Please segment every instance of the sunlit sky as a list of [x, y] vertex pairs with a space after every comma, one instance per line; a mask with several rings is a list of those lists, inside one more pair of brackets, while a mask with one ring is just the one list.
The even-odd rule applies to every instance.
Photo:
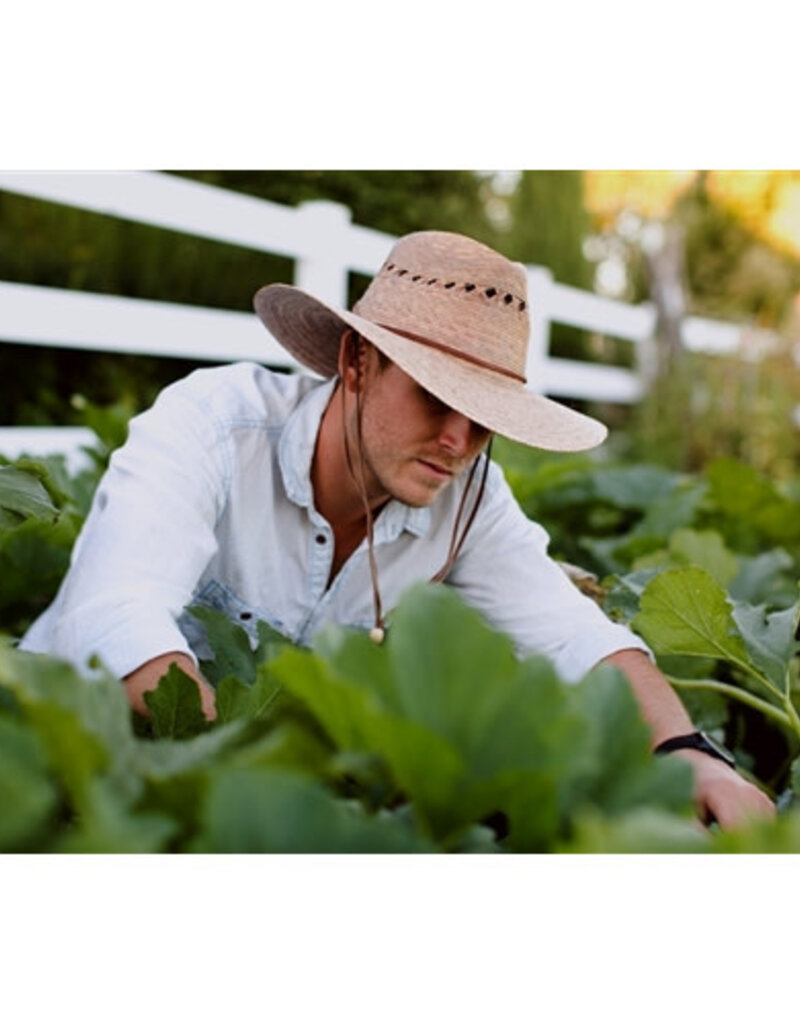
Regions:
[[[800, 171], [782, 170], [715, 170], [708, 173], [708, 187], [714, 196], [734, 209], [759, 235], [800, 256]], [[624, 208], [634, 209], [644, 216], [657, 218], [665, 216], [676, 195], [690, 185], [698, 171], [676, 170], [649, 170], [627, 171], [600, 170], [585, 172], [585, 183], [587, 202], [591, 210], [609, 220]]]

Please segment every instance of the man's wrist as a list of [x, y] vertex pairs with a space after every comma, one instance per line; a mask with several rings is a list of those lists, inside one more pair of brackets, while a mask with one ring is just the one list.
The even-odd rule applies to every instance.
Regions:
[[734, 756], [723, 746], [715, 741], [706, 733], [702, 731], [696, 731], [689, 733], [672, 737], [659, 743], [654, 749], [654, 754], [661, 755], [678, 750], [696, 750], [722, 761], [732, 768], [736, 768]]

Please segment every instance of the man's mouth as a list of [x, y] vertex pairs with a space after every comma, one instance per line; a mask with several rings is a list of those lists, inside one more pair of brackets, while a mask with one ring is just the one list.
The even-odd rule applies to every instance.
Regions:
[[428, 460], [420, 458], [418, 462], [439, 479], [443, 481], [451, 479], [454, 475], [454, 470], [438, 463], [432, 462]]

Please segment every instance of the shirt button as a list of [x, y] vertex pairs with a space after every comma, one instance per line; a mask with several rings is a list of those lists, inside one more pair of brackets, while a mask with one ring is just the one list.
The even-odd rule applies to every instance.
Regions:
[[323, 545], [327, 543], [327, 539], [325, 535], [319, 532], [315, 537], [316, 544]]

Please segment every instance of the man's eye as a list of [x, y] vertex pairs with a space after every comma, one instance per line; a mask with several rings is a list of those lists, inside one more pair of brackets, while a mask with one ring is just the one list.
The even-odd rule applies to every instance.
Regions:
[[443, 413], [449, 411], [449, 407], [434, 395], [422, 387], [419, 388], [421, 396], [432, 411]]

